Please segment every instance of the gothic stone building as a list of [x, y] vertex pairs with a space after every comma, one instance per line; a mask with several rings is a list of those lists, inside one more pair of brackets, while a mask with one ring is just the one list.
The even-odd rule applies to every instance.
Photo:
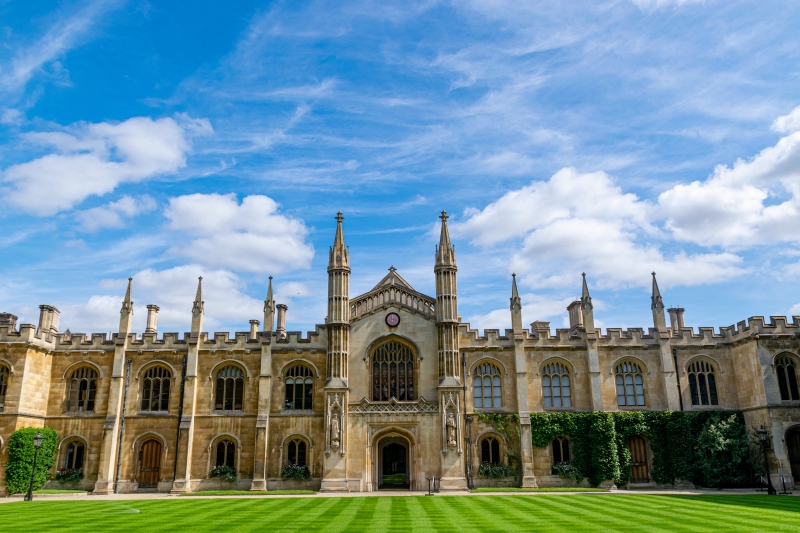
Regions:
[[[582, 297], [568, 307], [571, 327], [552, 331], [547, 321], [522, 328], [520, 297], [512, 280], [509, 331], [486, 330], [483, 336], [460, 320], [457, 303], [456, 258], [443, 212], [440, 241], [435, 254], [435, 298], [415, 291], [393, 268], [370, 292], [351, 298], [349, 290], [350, 264], [340, 213], [329, 257], [328, 317], [306, 336], [285, 329], [287, 307], [273, 302], [271, 282], [265, 303], [262, 332], [254, 319], [249, 332], [209, 334], [203, 330], [204, 305], [200, 281], [192, 310], [191, 333], [157, 333], [157, 305], [147, 305], [147, 328], [141, 335], [131, 331], [133, 305], [130, 281], [122, 304], [119, 331], [114, 335], [58, 332], [59, 310], [43, 304], [38, 326], [17, 323], [14, 315], [0, 314], [0, 491], [6, 486], [3, 480], [9, 435], [17, 428], [47, 426], [58, 431], [57, 468], [84, 468], [83, 486], [98, 493], [150, 490], [181, 492], [229, 486], [207, 475], [214, 466], [227, 465], [238, 471], [238, 488], [256, 490], [303, 487], [332, 491], [373, 491], [388, 487], [428, 488], [426, 478], [436, 476], [444, 489], [466, 489], [468, 472], [476, 471], [481, 461], [503, 461], [504, 439], [471, 413], [519, 413], [525, 486], [548, 486], [565, 482], [551, 474], [551, 464], [567, 451], [557, 442], [546, 448], [532, 448], [528, 413], [559, 410], [590, 411], [740, 409], [750, 427], [766, 426], [772, 439], [771, 470], [791, 481], [800, 475], [800, 397], [797, 384], [800, 347], [800, 317], [753, 318], [721, 329], [684, 327], [682, 309], [669, 309], [670, 325], [653, 275], [652, 328], [601, 331], [594, 326], [592, 301], [584, 277]], [[646, 439], [631, 443], [637, 481], [647, 482], [652, 461]], [[308, 465], [312, 481], [282, 481], [282, 468], [288, 464]]]

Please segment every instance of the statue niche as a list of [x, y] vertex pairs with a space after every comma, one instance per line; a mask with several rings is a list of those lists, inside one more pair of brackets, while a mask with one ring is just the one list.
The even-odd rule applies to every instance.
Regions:
[[414, 368], [415, 355], [412, 349], [397, 341], [391, 340], [381, 344], [374, 349], [372, 356], [372, 386], [373, 392], [372, 401], [389, 401], [392, 397], [399, 401], [413, 401], [415, 397]]

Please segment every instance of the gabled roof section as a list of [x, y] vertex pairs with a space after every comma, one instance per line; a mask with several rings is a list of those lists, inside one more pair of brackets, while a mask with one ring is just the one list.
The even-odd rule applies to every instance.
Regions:
[[389, 268], [389, 273], [371, 290], [373, 291], [385, 286], [390, 286], [394, 285], [401, 286], [409, 290], [414, 291], [413, 287], [397, 273], [397, 269], [393, 266]]
[[435, 320], [435, 298], [420, 293], [413, 289], [410, 284], [399, 275], [394, 267], [390, 267], [388, 274], [369, 292], [350, 299], [350, 320], [352, 321], [363, 316], [377, 312], [390, 306], [395, 306], [407, 309], [426, 317]]

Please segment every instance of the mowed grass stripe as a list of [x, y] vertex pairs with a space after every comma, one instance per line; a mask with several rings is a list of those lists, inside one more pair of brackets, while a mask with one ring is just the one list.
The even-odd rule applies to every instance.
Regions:
[[458, 531], [462, 533], [473, 531], [574, 531], [578, 532], [705, 531], [800, 531], [800, 498], [758, 495], [736, 496], [716, 496], [597, 495], [586, 494], [571, 496], [516, 495], [512, 496], [445, 496], [252, 499], [185, 499], [118, 501], [41, 501], [0, 504], [0, 523], [3, 531], [43, 531], [51, 528], [60, 532], [77, 531], [221, 531], [311, 531], [315, 533], [371, 531], [388, 532]]

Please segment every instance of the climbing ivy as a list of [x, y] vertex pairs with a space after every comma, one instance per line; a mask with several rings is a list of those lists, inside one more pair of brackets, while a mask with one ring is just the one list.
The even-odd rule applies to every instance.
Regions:
[[485, 423], [493, 426], [504, 438], [506, 444], [505, 448], [508, 466], [513, 474], [515, 484], [521, 487], [523, 470], [521, 458], [520, 421], [518, 414], [504, 414], [494, 413], [488, 414], [476, 413], [477, 418]]
[[[613, 479], [618, 486], [629, 482], [631, 461], [628, 440], [634, 435], [642, 435], [648, 438], [653, 455], [651, 478], [658, 483], [670, 484], [683, 480], [705, 485], [712, 483], [716, 486], [740, 484], [749, 471], [736, 473], [732, 468], [719, 473], [720, 468], [711, 469], [706, 448], [712, 439], [708, 438], [709, 427], [719, 428], [722, 420], [726, 434], [747, 435], [742, 412], [721, 411], [681, 412], [648, 412], [532, 413], [531, 418], [532, 444], [537, 447], [547, 447], [555, 437], [570, 437], [571, 465], [574, 470], [573, 475], [578, 480], [585, 478], [594, 486], [604, 481]], [[746, 452], [737, 442], [731, 441], [738, 449], [723, 452], [740, 459]], [[753, 461], [741, 459], [742, 469]], [[722, 452], [716, 452], [715, 457], [723, 457]]]

